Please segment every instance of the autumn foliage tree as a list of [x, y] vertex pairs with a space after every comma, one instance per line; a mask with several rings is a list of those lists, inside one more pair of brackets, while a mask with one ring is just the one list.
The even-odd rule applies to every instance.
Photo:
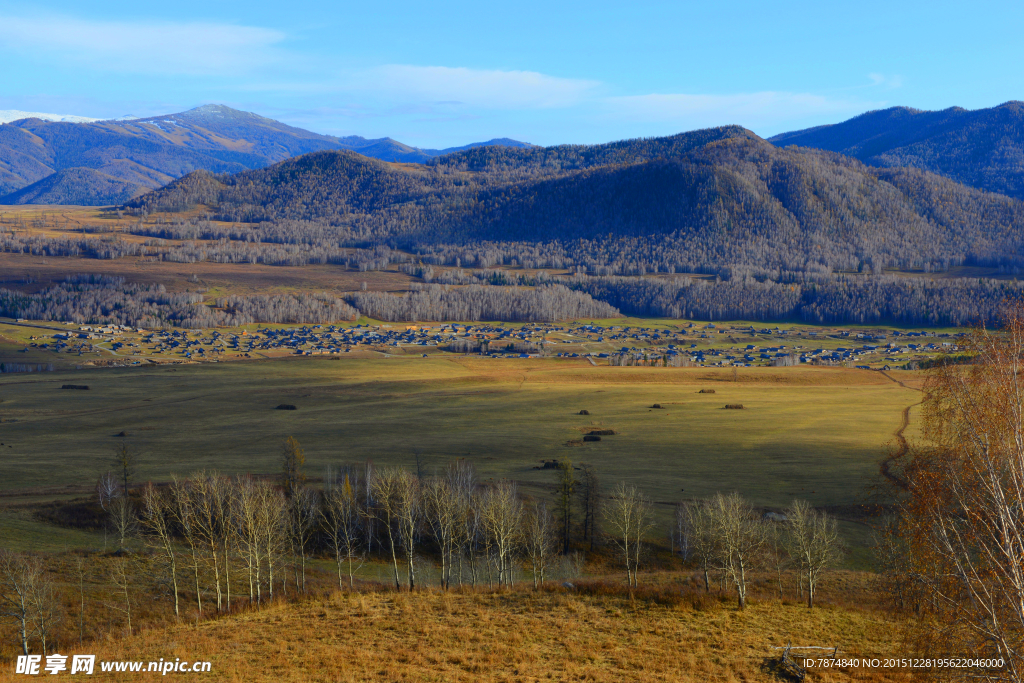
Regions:
[[930, 617], [918, 620], [928, 631], [923, 636], [932, 651], [1004, 659], [1006, 666], [998, 676], [1018, 681], [1024, 678], [1024, 425], [1024, 304], [1018, 301], [1009, 307], [1000, 330], [977, 328], [960, 351], [973, 357], [971, 364], [940, 364], [932, 371], [925, 388], [923, 442], [893, 453], [882, 465], [894, 492], [896, 512], [882, 544], [891, 586], [898, 586], [899, 605]]

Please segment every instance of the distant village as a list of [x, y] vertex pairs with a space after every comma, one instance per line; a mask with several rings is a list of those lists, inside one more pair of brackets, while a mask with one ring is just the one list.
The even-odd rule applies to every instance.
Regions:
[[[685, 323], [675, 326], [646, 327], [621, 325], [485, 324], [428, 323], [424, 324], [386, 324], [270, 326], [236, 330], [148, 330], [116, 325], [100, 326], [81, 325], [49, 335], [34, 335], [29, 337], [29, 348], [81, 356], [85, 364], [118, 365], [169, 362], [212, 362], [288, 356], [341, 356], [355, 352], [369, 352], [386, 356], [432, 355], [438, 353], [475, 354], [492, 358], [530, 358], [547, 357], [587, 359], [592, 365], [730, 367], [825, 365], [871, 368], [904, 366], [955, 351], [962, 333], [923, 331], [825, 329], [762, 327], [707, 323]], [[19, 321], [19, 325], [54, 329], [54, 323], [36, 324]]]

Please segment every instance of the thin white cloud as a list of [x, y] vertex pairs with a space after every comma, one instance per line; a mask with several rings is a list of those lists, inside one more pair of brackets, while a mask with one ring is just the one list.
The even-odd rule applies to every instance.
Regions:
[[600, 83], [589, 80], [564, 78], [528, 71], [483, 70], [460, 67], [397, 65], [385, 65], [357, 74], [349, 84], [353, 89], [373, 92], [391, 99], [443, 106], [463, 106], [488, 109], [528, 109], [569, 107], [589, 99]]
[[0, 16], [0, 49], [13, 50], [36, 58], [71, 62], [103, 71], [160, 75], [224, 76], [245, 73], [279, 60], [282, 55], [275, 46], [286, 38], [281, 32], [266, 28], [202, 22], [130, 21], [96, 21], [64, 16]]
[[902, 77], [898, 75], [888, 75], [877, 73], [872, 73], [867, 75], [871, 81], [873, 86], [883, 86], [890, 89], [895, 89], [901, 87], [903, 84]]
[[610, 117], [628, 122], [674, 124], [680, 130], [735, 124], [760, 130], [774, 128], [779, 125], [824, 116], [842, 116], [853, 115], [885, 104], [883, 103], [828, 98], [824, 96], [804, 93], [774, 92], [719, 95], [683, 94], [654, 94], [606, 98], [604, 102]]

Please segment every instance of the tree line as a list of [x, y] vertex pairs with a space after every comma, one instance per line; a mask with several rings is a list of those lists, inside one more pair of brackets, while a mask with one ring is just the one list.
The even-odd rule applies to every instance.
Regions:
[[[192, 612], [197, 619], [308, 592], [309, 561], [316, 556], [332, 559], [337, 590], [357, 590], [357, 570], [372, 560], [387, 566], [394, 590], [417, 590], [425, 567], [437, 568], [438, 586], [446, 591], [463, 585], [507, 589], [523, 579], [537, 590], [554, 577], [569, 555], [607, 545], [629, 588], [637, 588], [643, 568], [651, 565], [653, 502], [636, 486], [623, 482], [604, 492], [593, 467], [562, 460], [555, 466], [551, 501], [523, 495], [514, 480], [480, 481], [472, 465], [461, 459], [432, 475], [396, 466], [376, 467], [369, 463], [326, 469], [321, 488], [306, 482], [303, 448], [291, 437], [282, 448], [280, 476], [274, 479], [200, 472], [159, 485], [135, 482], [139, 451], [129, 442], [117, 446], [109, 469], [97, 481], [96, 498], [117, 546], [105, 569], [114, 611], [130, 633], [140, 617], [138, 582], [143, 576], [163, 587], [164, 608], [177, 620]], [[783, 523], [772, 523], [735, 493], [679, 504], [670, 532], [674, 553], [704, 574], [706, 592], [712, 590], [711, 575], [734, 587], [740, 609], [745, 606], [752, 574], [778, 570], [787, 562], [797, 571], [810, 608], [821, 574], [839, 562], [841, 547], [833, 519], [797, 501]], [[65, 617], [59, 593], [68, 589], [48, 574], [40, 557], [0, 550], [0, 615], [14, 622], [23, 654], [52, 644]]]
[[99, 324], [114, 324], [151, 329], [169, 327], [202, 328], [243, 325], [258, 322], [281, 323], [316, 323], [356, 319], [358, 312], [341, 299], [325, 293], [311, 294], [307, 293], [221, 297], [216, 300], [216, 307], [205, 305], [203, 294], [196, 292], [170, 293], [162, 285], [126, 283], [123, 278], [103, 276], [74, 276], [66, 281], [31, 294], [0, 288], [0, 316], [38, 320]]
[[[408, 256], [384, 246], [360, 249], [319, 241], [282, 242], [230, 239], [223, 237], [212, 240], [191, 239], [182, 243], [166, 242], [161, 238], [150, 238], [141, 243], [123, 239], [117, 233], [108, 233], [100, 237], [55, 237], [11, 232], [0, 233], [0, 252], [58, 257], [77, 257], [110, 260], [138, 256], [146, 256], [169, 262], [184, 263], [210, 262], [217, 263], [258, 263], [281, 266], [299, 266], [330, 263], [361, 271], [386, 269], [389, 265], [409, 260]], [[149, 229], [127, 228], [130, 234], [148, 234]], [[164, 228], [152, 232], [164, 233]]]
[[943, 279], [911, 278], [885, 275], [810, 278], [788, 282], [760, 281], [748, 276], [727, 281], [686, 278], [577, 277], [557, 280], [611, 305], [630, 315], [709, 320], [751, 319], [772, 320], [798, 319], [808, 323], [868, 323], [891, 322], [938, 326], [960, 326], [998, 320], [1008, 301], [1019, 297], [1024, 289], [1019, 281], [970, 278]]
[[801, 320], [808, 323], [902, 323], [937, 326], [959, 326], [998, 320], [1006, 301], [1020, 296], [1023, 287], [1018, 281], [965, 278], [934, 279], [881, 276], [805, 277], [798, 281], [778, 282], [745, 276], [726, 281], [684, 277], [658, 278], [583, 276], [553, 277], [543, 273], [447, 270], [435, 274], [430, 266], [408, 266], [407, 271], [430, 282], [401, 295], [383, 292], [350, 292], [340, 297], [325, 293], [309, 293], [219, 297], [207, 305], [199, 292], [169, 293], [160, 285], [127, 284], [120, 278], [80, 276], [31, 294], [0, 288], [0, 315], [17, 318], [125, 325], [149, 328], [176, 326], [192, 328], [241, 325], [256, 322], [281, 323], [325, 323], [356, 319], [360, 314], [385, 321], [449, 321], [486, 320], [547, 322], [572, 319], [604, 319], [629, 315], [705, 320]]
[[603, 302], [594, 300], [588, 293], [572, 290], [559, 283], [531, 289], [507, 287], [472, 285], [453, 288], [438, 285], [431, 285], [400, 295], [378, 292], [356, 292], [345, 296], [363, 314], [376, 319], [390, 321], [410, 320], [437, 321], [486, 320], [547, 322], [576, 318], [610, 318], [620, 316], [618, 310]]

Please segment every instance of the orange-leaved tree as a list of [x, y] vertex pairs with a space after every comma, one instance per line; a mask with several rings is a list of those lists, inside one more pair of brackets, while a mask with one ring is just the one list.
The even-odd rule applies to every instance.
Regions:
[[895, 505], [881, 547], [897, 605], [918, 613], [931, 656], [954, 655], [1003, 658], [1004, 668], [986, 673], [998, 678], [1020, 681], [1024, 675], [1024, 385], [1024, 302], [1009, 304], [999, 329], [976, 328], [961, 345], [959, 359], [969, 362], [938, 362], [926, 380], [923, 407], [923, 442], [899, 449], [884, 462], [883, 470], [892, 485]]

